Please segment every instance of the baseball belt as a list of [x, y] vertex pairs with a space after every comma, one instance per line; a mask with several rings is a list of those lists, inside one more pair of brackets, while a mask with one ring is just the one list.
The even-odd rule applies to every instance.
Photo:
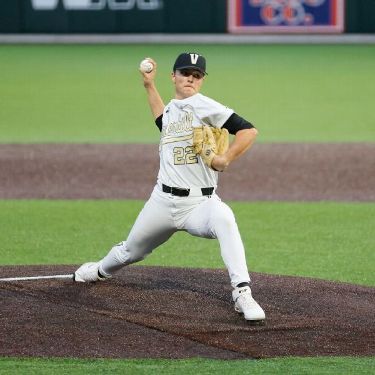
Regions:
[[[184, 197], [189, 196], [190, 192], [190, 189], [186, 189], [174, 187], [170, 187], [166, 185], [162, 184], [162, 191], [166, 193], [169, 193], [175, 196]], [[214, 187], [208, 187], [206, 188], [202, 188], [200, 189], [202, 194], [202, 196], [208, 196], [212, 195], [214, 191]]]

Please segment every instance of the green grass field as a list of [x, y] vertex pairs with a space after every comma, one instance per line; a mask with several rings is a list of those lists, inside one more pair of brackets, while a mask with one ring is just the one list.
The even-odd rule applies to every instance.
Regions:
[[180, 360], [169, 361], [165, 360], [105, 360], [101, 359], [83, 360], [55, 359], [35, 359], [21, 360], [0, 358], [0, 370], [2, 375], [26, 374], [31, 375], [69, 374], [76, 375], [84, 373], [90, 374], [123, 374], [130, 375], [157, 374], [170, 375], [174, 374], [193, 375], [223, 374], [240, 375], [247, 374], [262, 375], [266, 374], [289, 375], [343, 375], [372, 374], [375, 363], [375, 358], [282, 358], [267, 360], [247, 360], [227, 361], [200, 359]]
[[[207, 57], [209, 74], [202, 92], [220, 101], [254, 123], [260, 130], [259, 142], [375, 142], [375, 115], [372, 107], [375, 94], [375, 49], [371, 46], [301, 46], [201, 45], [197, 47], [188, 45], [26, 46], [1, 45], [0, 50], [0, 143], [158, 143], [159, 132], [153, 124], [137, 69], [140, 60], [146, 56], [153, 56], [159, 63], [158, 87], [166, 101], [174, 94], [169, 76], [175, 56], [183, 50], [198, 51]], [[374, 229], [375, 203], [308, 203], [232, 202], [231, 206], [235, 212], [246, 247], [249, 266], [252, 271], [277, 274], [305, 276], [374, 286]], [[102, 257], [112, 245], [126, 236], [143, 203], [139, 201], [0, 201], [1, 264], [77, 264]], [[373, 374], [374, 362], [373, 358], [285, 358], [256, 361], [221, 361], [198, 359], [176, 361], [160, 360], [122, 360], [26, 359], [0, 358], [0, 374], [124, 373], [129, 374], [205, 374], [220, 373], [243, 374]], [[188, 267], [223, 267], [217, 242], [203, 240], [179, 233], [140, 264]]]
[[[235, 213], [247, 252], [248, 264], [252, 271], [276, 274], [307, 276], [367, 285], [375, 285], [375, 275], [372, 271], [375, 263], [375, 239], [372, 233], [375, 217], [375, 204], [335, 203], [256, 203], [234, 202], [230, 204]], [[0, 242], [2, 246], [2, 264], [79, 264], [89, 260], [96, 260], [102, 258], [112, 246], [125, 238], [144, 202], [139, 201], [15, 201], [0, 201], [0, 220], [2, 227], [0, 234]], [[217, 240], [205, 240], [183, 233], [178, 233], [140, 264], [147, 265], [212, 268], [224, 268]]]
[[157, 82], [161, 93], [166, 102], [173, 94], [173, 87], [169, 77], [175, 57], [183, 50], [198, 50], [207, 57], [209, 74], [203, 89], [204, 93], [231, 107], [242, 116], [255, 123], [261, 132], [259, 142], [332, 142], [375, 141], [375, 114], [373, 110], [373, 100], [375, 96], [375, 48], [371, 46], [272, 46], [229, 45], [224, 47], [219, 45], [182, 46], [150, 45], [66, 46], [0, 46], [0, 68], [1, 74], [0, 97], [0, 143], [58, 142], [131, 143], [153, 143], [158, 141], [159, 133], [153, 124], [138, 70], [139, 61], [146, 56], [154, 57], [159, 65]]

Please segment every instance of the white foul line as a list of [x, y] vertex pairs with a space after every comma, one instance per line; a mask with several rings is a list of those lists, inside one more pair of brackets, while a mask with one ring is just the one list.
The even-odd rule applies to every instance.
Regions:
[[73, 279], [74, 274], [66, 274], [62, 275], [58, 275], [42, 276], [38, 276], [20, 277], [0, 278], [0, 281], [20, 281], [31, 280], [50, 279]]

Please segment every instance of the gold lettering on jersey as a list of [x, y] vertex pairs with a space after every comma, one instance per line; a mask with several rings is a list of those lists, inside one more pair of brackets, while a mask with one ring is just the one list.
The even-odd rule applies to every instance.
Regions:
[[193, 128], [192, 124], [193, 122], [193, 112], [189, 112], [182, 115], [179, 115], [179, 117], [177, 121], [173, 121], [168, 124], [163, 130], [162, 133], [162, 137], [174, 135], [177, 135], [181, 133], [192, 132]]
[[192, 140], [193, 138], [193, 134], [190, 134], [190, 135], [183, 136], [185, 135], [177, 136], [173, 136], [163, 137], [161, 141], [161, 144], [164, 145], [166, 144], [179, 142]]

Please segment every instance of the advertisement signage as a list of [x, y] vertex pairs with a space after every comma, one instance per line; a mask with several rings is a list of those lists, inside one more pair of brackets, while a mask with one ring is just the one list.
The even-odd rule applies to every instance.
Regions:
[[[107, 7], [112, 10], [128, 10], [133, 9], [137, 7], [142, 10], [153, 10], [162, 8], [162, 0], [61, 0], [62, 5], [64, 9], [69, 10], [101, 10]], [[31, 0], [31, 3], [34, 10], [52, 10], [57, 9], [59, 4], [59, 0]]]
[[343, 32], [344, 26], [344, 0], [228, 0], [228, 31], [232, 33], [338, 33]]

